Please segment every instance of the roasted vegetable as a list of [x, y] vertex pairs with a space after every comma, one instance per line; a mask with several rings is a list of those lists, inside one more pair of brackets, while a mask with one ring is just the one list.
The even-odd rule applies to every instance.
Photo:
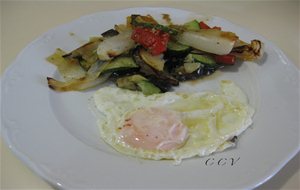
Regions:
[[104, 38], [107, 38], [115, 36], [119, 34], [119, 32], [118, 31], [114, 29], [109, 29], [111, 30], [108, 30], [101, 34]]
[[215, 61], [219, 64], [228, 65], [234, 65], [236, 60], [236, 56], [231, 54], [227, 54], [229, 55], [218, 55], [214, 56]]
[[110, 60], [119, 55], [126, 53], [131, 49], [134, 48], [135, 44], [133, 40], [131, 38], [131, 30], [127, 30], [129, 31], [125, 31], [115, 36], [107, 38], [105, 38], [101, 44], [100, 43], [97, 49], [97, 53], [99, 60], [104, 61]]
[[253, 40], [252, 39], [251, 44], [248, 44], [242, 43], [246, 45], [243, 45], [234, 47], [232, 51], [231, 52], [232, 55], [234, 55], [239, 58], [243, 60], [253, 61], [262, 58], [262, 57], [264, 53], [264, 45], [261, 41], [257, 40]]
[[114, 72], [123, 70], [136, 69], [138, 68], [138, 66], [135, 62], [132, 57], [128, 56], [121, 56], [114, 59], [107, 64], [106, 65], [103, 71], [103, 73], [108, 72]]
[[197, 70], [202, 66], [201, 63], [197, 62], [187, 62], [183, 64], [184, 72], [187, 73], [192, 73]]
[[200, 30], [199, 24], [197, 20], [193, 20], [191, 21], [186, 23], [182, 26], [187, 30], [190, 30], [195, 31]]
[[98, 59], [98, 57], [96, 53], [97, 48], [102, 41], [104, 39], [100, 38], [93, 38], [93, 40], [76, 49], [69, 53], [62, 56], [66, 59], [69, 59], [69, 61], [78, 62], [78, 63], [83, 69], [88, 70], [92, 64], [94, 64]]
[[146, 78], [140, 75], [136, 74], [136, 75], [127, 76], [118, 78], [116, 81], [116, 85], [121, 88], [132, 90], [137, 90], [137, 84], [135, 84], [139, 81], [143, 80], [147, 80]]
[[119, 33], [125, 32], [129, 30], [133, 30], [132, 29], [131, 27], [124, 24], [118, 24], [114, 26], [114, 30], [115, 30]]
[[128, 76], [120, 78], [116, 81], [117, 86], [121, 88], [125, 88], [125, 89], [142, 91], [145, 95], [149, 95], [159, 93], [161, 92], [161, 90], [144, 77], [140, 75], [131, 75], [133, 76]]
[[177, 35], [176, 38], [179, 42], [185, 45], [192, 47], [196, 49], [214, 54], [221, 55], [229, 54], [233, 48], [238, 38], [234, 33], [230, 32], [225, 32], [215, 29], [204, 29], [206, 30], [192, 31], [187, 31]]
[[170, 57], [186, 56], [191, 50], [191, 47], [181, 44], [178, 42], [173, 41], [169, 41], [167, 45], [167, 50], [166, 55]]
[[213, 56], [209, 55], [194, 54], [190, 54], [190, 55], [194, 60], [194, 62], [198, 62], [203, 64], [208, 67], [213, 68], [218, 68], [219, 66], [216, 62]]
[[169, 71], [174, 77], [180, 81], [192, 80], [202, 77], [200, 76], [204, 76], [212, 74], [216, 70], [222, 66], [218, 65], [212, 57], [208, 55], [194, 54], [188, 54], [185, 58], [185, 59], [180, 61], [178, 65], [178, 63], [172, 63], [176, 66], [172, 68]]
[[163, 71], [164, 67], [165, 61], [162, 54], [160, 55], [155, 55], [157, 56], [152, 55], [144, 49], [142, 47], [140, 50], [140, 56], [143, 60], [146, 63], [150, 66], [158, 71]]
[[65, 82], [56, 80], [50, 77], [47, 77], [48, 85], [51, 89], [58, 91], [78, 91], [87, 89], [95, 86], [100, 84], [104, 82], [109, 79], [108, 78], [112, 74], [108, 72], [105, 74], [99, 75], [102, 73], [106, 66], [109, 62], [103, 62], [97, 61], [97, 63], [93, 64], [86, 74], [86, 75], [80, 78], [78, 78], [66, 81]]
[[205, 23], [206, 22], [201, 21], [200, 23], [199, 21], [199, 25], [200, 29], [210, 29], [212, 28]]
[[62, 77], [66, 80], [76, 79], [81, 78], [85, 76], [85, 70], [80, 66], [76, 60], [72, 60], [64, 58], [63, 55], [67, 54], [62, 50], [58, 48], [53, 54], [48, 57], [47, 56], [47, 61], [55, 65], [56, 66], [58, 71]]
[[143, 74], [143, 76], [144, 76], [150, 80], [150, 82], [151, 82], [158, 87], [163, 91], [168, 91], [171, 87], [172, 86], [177, 86], [179, 85], [179, 81], [166, 72], [162, 71], [159, 71], [154, 69], [146, 63], [145, 62], [141, 57], [140, 54], [140, 47], [138, 47], [134, 52], [133, 57], [135, 61], [140, 67], [140, 68], [139, 72]]
[[[174, 70], [172, 74], [177, 80], [181, 81], [185, 81], [198, 79], [204, 76], [210, 75], [216, 71], [216, 69], [205, 67], [202, 65], [198, 63], [185, 63], [184, 65], [179, 67]], [[188, 67], [190, 67], [192, 66], [187, 64], [196, 64], [191, 67], [195, 67], [195, 68], [191, 70], [187, 70]], [[190, 71], [195, 70], [192, 72]]]
[[162, 31], [148, 28], [136, 27], [138, 28], [134, 28], [132, 33], [131, 38], [137, 43], [141, 45], [145, 48], [153, 55], [157, 55], [161, 54], [166, 51], [168, 42], [170, 37], [171, 36], [167, 33], [163, 32]]
[[88, 76], [77, 79], [72, 80], [65, 82], [59, 81], [54, 79], [50, 77], [47, 77], [48, 84], [49, 88], [50, 88], [56, 91], [79, 91], [84, 90], [97, 86], [102, 83], [106, 82], [110, 75], [110, 73], [107, 73], [97, 78], [93, 76]]

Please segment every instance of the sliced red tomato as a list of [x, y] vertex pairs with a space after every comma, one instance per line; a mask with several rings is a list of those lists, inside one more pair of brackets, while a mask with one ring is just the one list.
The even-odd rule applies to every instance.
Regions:
[[216, 62], [219, 63], [224, 64], [231, 65], [235, 64], [236, 57], [233, 55], [230, 54], [226, 55], [216, 55], [215, 58]]
[[140, 44], [145, 48], [149, 50], [152, 55], [158, 55], [164, 52], [167, 48], [167, 44], [169, 40], [170, 36], [169, 34], [162, 31], [149, 28], [138, 27], [134, 29], [131, 37], [134, 41]]
[[221, 27], [216, 26], [212, 27], [208, 26], [205, 22], [201, 21], [200, 20], [199, 25], [200, 29], [214, 29], [221, 30]]
[[206, 22], [201, 21], [200, 20], [199, 25], [200, 29], [210, 29], [212, 28], [205, 23]]

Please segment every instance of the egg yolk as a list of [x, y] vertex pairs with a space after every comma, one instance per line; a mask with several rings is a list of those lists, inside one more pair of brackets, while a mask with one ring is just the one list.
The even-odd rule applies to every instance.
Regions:
[[185, 142], [188, 136], [188, 129], [181, 121], [180, 114], [174, 111], [163, 108], [145, 108], [139, 109], [131, 114], [124, 122], [123, 126], [120, 130], [120, 137], [121, 141], [130, 146], [135, 148], [139, 148], [147, 150], [162, 150], [164, 151], [176, 149], [182, 146]]

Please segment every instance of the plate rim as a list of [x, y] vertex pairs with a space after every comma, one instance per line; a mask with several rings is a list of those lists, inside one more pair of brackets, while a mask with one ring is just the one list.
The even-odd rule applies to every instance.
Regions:
[[[192, 14], [201, 16], [201, 14], [199, 13], [181, 9], [166, 7], [135, 7], [131, 8], [124, 8], [105, 11], [100, 11], [85, 15], [79, 17], [74, 19], [69, 22], [63, 23], [59, 25], [52, 28], [40, 35], [29, 43], [20, 51], [16, 57], [8, 66], [4, 71], [0, 79], [1, 83], [1, 103], [4, 92], [3, 91], [3, 86], [9, 73], [13, 72], [14, 68], [18, 65], [19, 60], [26, 51], [26, 50], [49, 34], [53, 33], [57, 29], [70, 24], [79, 20], [94, 16], [100, 13], [104, 13], [126, 11], [141, 9], [148, 10], [158, 9], [176, 11], [183, 11]], [[9, 137], [7, 127], [4, 127], [4, 123], [2, 119], [1, 120], [1, 136], [4, 142], [12, 153], [24, 164], [31, 170], [53, 187], [67, 189], [72, 188], [64, 184], [64, 186], [51, 177], [46, 175], [40, 167], [35, 164], [28, 156], [16, 147]], [[288, 155], [287, 154], [287, 159], [281, 162], [279, 167], [275, 168], [272, 173], [262, 179], [258, 182], [254, 183], [249, 183], [246, 188], [249, 189], [255, 188], [261, 185], [272, 178], [276, 174], [300, 151], [300, 147], [299, 144], [297, 149], [296, 149]], [[265, 37], [258, 34], [260, 36], [271, 44], [273, 49], [287, 62], [292, 69], [296, 69], [300, 74], [299, 70], [293, 62], [285, 55], [281, 49], [277, 47], [274, 43], [266, 39]], [[222, 19], [232, 24], [240, 27], [246, 30], [256, 34], [256, 33], [240, 25], [234, 23], [228, 20], [221, 17], [215, 16], [210, 16], [213, 18], [217, 18]], [[4, 111], [3, 104], [1, 104], [1, 119]]]

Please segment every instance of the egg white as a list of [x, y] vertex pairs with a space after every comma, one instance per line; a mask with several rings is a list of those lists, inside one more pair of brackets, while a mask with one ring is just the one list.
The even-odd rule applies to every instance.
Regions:
[[[101, 136], [104, 141], [121, 153], [141, 158], [158, 160], [163, 159], [172, 159], [179, 162], [183, 159], [198, 156], [206, 156], [217, 151], [222, 151], [234, 145], [234, 143], [230, 141], [234, 136], [238, 136], [252, 124], [252, 117], [255, 111], [248, 103], [247, 97], [240, 88], [231, 81], [225, 80], [220, 82], [221, 93], [209, 92], [188, 93], [170, 92], [146, 96], [140, 92], [127, 90], [114, 87], [105, 87], [98, 90], [93, 96], [93, 102], [96, 108], [104, 117], [98, 120], [98, 124]], [[168, 151], [154, 150], [147, 150], [134, 148], [120, 140], [119, 136], [120, 130], [124, 123], [126, 117], [138, 109], [143, 108], [149, 108], [152, 107], [160, 107], [172, 110], [180, 113], [182, 121], [188, 128], [188, 138], [185, 144], [180, 148]]]

